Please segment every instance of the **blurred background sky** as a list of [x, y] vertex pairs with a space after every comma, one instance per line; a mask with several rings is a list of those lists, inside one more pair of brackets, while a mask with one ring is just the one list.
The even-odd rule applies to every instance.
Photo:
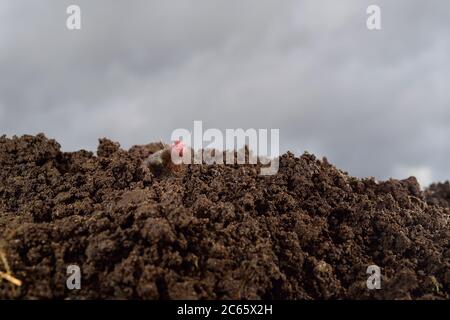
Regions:
[[[131, 0], [127, 1], [85, 0], [0, 0], [0, 134], [15, 135], [43, 133], [58, 140], [66, 152], [83, 148], [95, 151], [100, 136], [119, 141], [124, 148], [161, 139], [168, 141], [175, 128], [193, 129], [193, 120], [203, 120], [204, 128], [280, 128], [280, 149], [300, 154], [305, 150], [320, 156], [327, 156], [330, 162], [356, 176], [374, 176], [380, 179], [416, 175], [423, 184], [450, 178], [450, 2], [445, 0], [339, 0]], [[82, 28], [79, 32], [66, 30], [66, 7], [71, 4], [80, 5], [82, 12]], [[366, 8], [371, 4], [380, 5], [382, 12], [382, 31], [369, 31], [366, 27]]]

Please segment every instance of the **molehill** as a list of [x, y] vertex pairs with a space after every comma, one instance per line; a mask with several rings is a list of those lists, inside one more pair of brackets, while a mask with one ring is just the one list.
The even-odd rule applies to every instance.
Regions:
[[[41, 134], [36, 136], [0, 137], [0, 246], [10, 270], [7, 274], [22, 282], [20, 286], [3, 279], [0, 283], [0, 298], [58, 298], [81, 299], [91, 298], [182, 299], [450, 299], [450, 236], [448, 184], [434, 185], [423, 193], [415, 178], [378, 182], [373, 179], [358, 179], [307, 153], [299, 157], [287, 152], [280, 159], [280, 171], [274, 176], [259, 176], [257, 165], [189, 165], [175, 172], [156, 175], [141, 165], [146, 157], [160, 149], [160, 144], [138, 145], [125, 152], [117, 143], [102, 138], [96, 155], [88, 151], [61, 152], [59, 144]], [[67, 265], [79, 265], [81, 272], [81, 290], [70, 290], [66, 287]], [[369, 265], [379, 265], [382, 275], [381, 290], [368, 290], [366, 269]], [[7, 273], [0, 262], [0, 271]]]

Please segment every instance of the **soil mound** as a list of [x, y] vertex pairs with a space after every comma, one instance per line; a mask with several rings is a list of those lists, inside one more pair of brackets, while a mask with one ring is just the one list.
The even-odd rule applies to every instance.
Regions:
[[[191, 165], [173, 174], [156, 176], [141, 166], [144, 158], [160, 149], [160, 143], [133, 147], [128, 151], [122, 150], [118, 144], [102, 138], [96, 155], [87, 151], [61, 152], [58, 143], [41, 135], [11, 138], [0, 137], [0, 240], [13, 274], [24, 283], [19, 288], [4, 280], [0, 284], [0, 298], [65, 298], [212, 299], [366, 299], [450, 299], [450, 233], [448, 192], [442, 197], [438, 187], [422, 192], [415, 178], [378, 182], [373, 179], [359, 179], [349, 176], [327, 162], [306, 153], [299, 158], [288, 152], [280, 158], [280, 171], [274, 176], [259, 176], [257, 165]], [[67, 265], [77, 264], [82, 272], [81, 290], [66, 289]], [[380, 290], [367, 290], [367, 266], [375, 264], [381, 268], [382, 281]]]
[[425, 195], [428, 203], [450, 208], [450, 182], [448, 181], [444, 183], [435, 183], [433, 184], [425, 191]]

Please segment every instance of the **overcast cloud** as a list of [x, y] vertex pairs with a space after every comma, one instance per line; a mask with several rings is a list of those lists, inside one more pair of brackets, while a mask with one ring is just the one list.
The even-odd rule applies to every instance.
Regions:
[[[161, 139], [168, 141], [174, 128], [192, 129], [194, 120], [203, 120], [205, 128], [279, 128], [282, 151], [290, 150], [297, 154], [307, 150], [320, 156], [327, 156], [331, 162], [353, 175], [402, 178], [416, 174], [423, 184], [450, 178], [450, 19], [450, 1], [400, 0], [393, 1], [337, 0], [159, 0], [101, 1], [1, 0], [0, 8], [0, 134], [17, 135], [42, 132], [61, 143], [63, 150], [96, 149], [98, 138], [106, 136], [121, 143], [124, 148]], [[66, 6], [77, 3], [82, 9], [82, 31], [66, 30]], [[366, 27], [366, 7], [376, 3], [382, 8], [382, 31], [369, 31]]]

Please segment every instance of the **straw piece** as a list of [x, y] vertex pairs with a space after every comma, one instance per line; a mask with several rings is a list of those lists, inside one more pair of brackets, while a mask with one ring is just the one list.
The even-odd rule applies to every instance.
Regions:
[[21, 286], [22, 285], [22, 281], [16, 278], [9, 274], [5, 273], [1, 271], [0, 272], [0, 278], [2, 278], [17, 286]]
[[0, 251], [0, 259], [2, 260], [3, 264], [5, 267], [6, 272], [9, 274], [12, 274], [11, 269], [7, 261], [5, 253], [1, 250]]

